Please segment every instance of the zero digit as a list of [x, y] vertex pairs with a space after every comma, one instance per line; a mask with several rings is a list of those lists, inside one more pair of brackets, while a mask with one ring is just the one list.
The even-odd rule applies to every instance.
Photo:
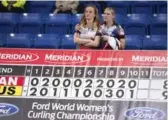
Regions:
[[85, 89], [83, 92], [83, 96], [86, 97], [86, 98], [91, 96], [91, 90], [89, 89]]
[[71, 84], [71, 80], [69, 79], [65, 79], [63, 82], [63, 86], [65, 87], [69, 87]]
[[45, 82], [42, 86], [49, 86], [49, 79], [48, 78], [45, 78], [41, 80]]
[[114, 80], [108, 80], [107, 83], [107, 87], [109, 88], [113, 88], [115, 84]]
[[101, 97], [103, 93], [101, 89], [97, 89], [94, 93], [94, 96], [98, 98], [99, 97]]
[[136, 86], [136, 81], [135, 80], [131, 80], [130, 82], [129, 80], [128, 87], [131, 88], [135, 88]]
[[76, 87], [80, 87], [82, 85], [82, 81], [80, 79], [76, 79], [74, 82], [74, 86]]
[[116, 93], [117, 98], [122, 98], [124, 95], [124, 91], [122, 90], [118, 90]]
[[33, 86], [37, 86], [39, 83], [39, 79], [37, 78], [33, 78], [31, 81], [31, 85]]
[[46, 96], [48, 92], [48, 89], [46, 88], [42, 88], [40, 91], [40, 96]]
[[52, 84], [54, 87], [58, 87], [60, 84], [60, 79], [54, 79], [52, 83]]
[[118, 88], [125, 88], [125, 82], [126, 84], [125, 80], [120, 80], [117, 82], [122, 84], [118, 86], [120, 87]]

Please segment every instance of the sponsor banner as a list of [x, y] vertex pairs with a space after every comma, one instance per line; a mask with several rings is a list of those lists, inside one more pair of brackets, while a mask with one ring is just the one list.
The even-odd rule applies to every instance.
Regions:
[[155, 66], [162, 66], [166, 67], [167, 65], [168, 58], [167, 57], [167, 51], [106, 51], [80, 50], [51, 50], [23, 49], [1, 49], [0, 52], [0, 63], [3, 64], [42, 64], [51, 65], [55, 64], [60, 65], [89, 65], [96, 66], [94, 65], [105, 66]]
[[167, 103], [165, 102], [159, 103], [161, 102], [156, 102], [136, 101], [103, 101], [95, 100], [91, 101], [87, 100], [55, 100], [49, 99], [51, 100], [39, 99], [23, 99], [9, 98], [11, 99], [3, 98], [5, 99], [0, 99], [0, 116], [2, 120], [167, 120]]

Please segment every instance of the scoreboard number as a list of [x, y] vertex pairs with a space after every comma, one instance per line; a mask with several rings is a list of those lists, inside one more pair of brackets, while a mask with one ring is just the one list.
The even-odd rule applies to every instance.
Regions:
[[38, 78], [33, 78], [33, 80], [32, 78], [30, 82], [31, 86], [39, 86], [37, 85], [41, 82], [40, 81]]

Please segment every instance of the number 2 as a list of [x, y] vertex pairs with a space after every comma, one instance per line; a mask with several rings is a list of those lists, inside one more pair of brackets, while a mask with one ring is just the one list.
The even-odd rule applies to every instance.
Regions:
[[45, 74], [49, 74], [49, 71], [51, 70], [47, 69], [46, 68]]

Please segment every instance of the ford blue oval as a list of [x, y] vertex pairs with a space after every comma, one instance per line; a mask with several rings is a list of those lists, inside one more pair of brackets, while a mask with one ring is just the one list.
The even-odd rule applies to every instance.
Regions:
[[17, 106], [11, 104], [5, 103], [0, 103], [0, 117], [4, 116], [8, 116], [13, 115], [17, 113], [18, 113], [19, 109]]
[[165, 117], [165, 113], [162, 111], [158, 109], [146, 107], [136, 107], [138, 108], [133, 108], [129, 109], [125, 112], [125, 116], [131, 119], [136, 120], [160, 120], [164, 118]]

